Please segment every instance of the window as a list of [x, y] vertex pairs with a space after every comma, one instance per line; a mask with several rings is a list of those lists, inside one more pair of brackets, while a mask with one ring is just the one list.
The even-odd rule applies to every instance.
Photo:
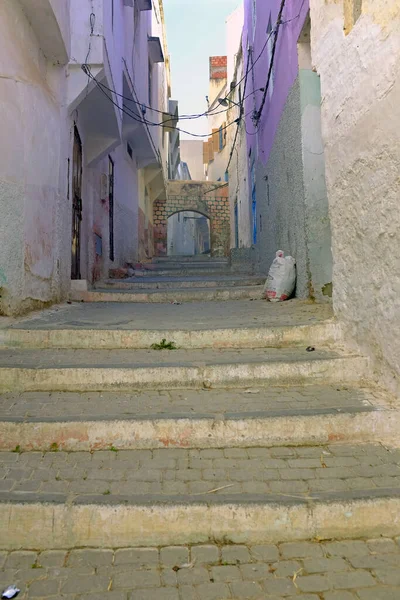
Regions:
[[151, 107], [152, 97], [152, 64], [149, 60], [148, 71], [148, 90], [149, 100], [149, 104]]
[[257, 0], [252, 0], [252, 12], [253, 30], [253, 38], [254, 40], [256, 30], [257, 16]]
[[349, 34], [355, 24], [360, 17], [362, 13], [362, 0], [344, 0], [344, 30], [346, 35]]
[[[272, 57], [274, 42], [275, 37], [273, 33], [272, 21], [271, 14], [270, 15], [267, 30], [267, 37], [268, 41], [267, 48], [268, 46], [269, 68], [270, 68]], [[275, 80], [275, 68], [273, 64], [272, 68], [271, 75], [269, 83], [269, 88], [268, 90], [269, 96], [271, 99], [273, 91]]]
[[229, 174], [227, 170], [224, 175], [224, 178], [225, 182], [229, 182]]
[[109, 206], [109, 256], [111, 261], [114, 261], [114, 163], [111, 157], [109, 155], [109, 176], [108, 180], [109, 184], [108, 192]]
[[111, 0], [111, 15], [112, 29], [114, 29], [114, 0]]
[[220, 152], [223, 148], [223, 132], [222, 125], [219, 130], [219, 150]]

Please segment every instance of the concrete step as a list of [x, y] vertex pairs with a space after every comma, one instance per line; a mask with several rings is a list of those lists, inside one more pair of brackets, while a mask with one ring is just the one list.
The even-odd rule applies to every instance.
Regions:
[[144, 278], [157, 276], [158, 277], [199, 277], [201, 276], [206, 277], [231, 276], [235, 274], [229, 267], [223, 266], [216, 266], [212, 267], [208, 266], [204, 266], [194, 267], [189, 265], [177, 266], [173, 267], [161, 265], [153, 265], [154, 268], [134, 272], [136, 278]]
[[59, 393], [34, 392], [18, 394], [12, 393], [0, 395], [0, 451], [7, 451], [48, 451], [52, 448], [67, 451], [121, 450], [152, 449], [169, 447], [184, 448], [205, 448], [279, 446], [306, 446], [330, 443], [334, 441], [344, 443], [363, 443], [380, 442], [390, 446], [397, 443], [400, 426], [400, 413], [397, 403], [386, 393], [374, 388], [339, 387], [335, 385], [308, 385], [304, 386], [269, 386], [265, 388], [169, 391], [125, 393], [121, 392]]
[[99, 327], [97, 329], [69, 327], [67, 322], [63, 327], [45, 328], [11, 328], [0, 333], [0, 339], [3, 347], [13, 348], [18, 347], [28, 348], [99, 349], [150, 349], [152, 345], [164, 339], [173, 341], [179, 349], [268, 348], [281, 348], [291, 346], [306, 347], [310, 345], [320, 347], [335, 345], [341, 338], [341, 330], [335, 322], [327, 322], [286, 327], [282, 326], [235, 328], [178, 330], [160, 329], [103, 329]]
[[212, 264], [216, 263], [229, 264], [229, 259], [226, 257], [212, 257], [209, 255], [195, 255], [191, 256], [181, 255], [176, 255], [172, 256], [153, 257], [152, 262], [156, 264], [161, 263], [173, 263], [177, 262], [192, 263], [203, 262], [207, 264]]
[[146, 278], [137, 277], [121, 280], [108, 280], [96, 283], [95, 288], [106, 289], [131, 290], [152, 290], [157, 289], [164, 290], [204, 288], [221, 288], [240, 287], [264, 285], [265, 281], [265, 276], [252, 276], [246, 277], [231, 275], [227, 275], [203, 277], [160, 277], [155, 274], [154, 277], [144, 277]]
[[159, 304], [77, 303], [60, 305], [15, 321], [7, 328], [0, 329], [0, 345], [10, 347], [39, 348], [88, 348], [129, 349], [150, 348], [152, 344], [160, 342], [163, 338], [174, 341], [179, 348], [253, 348], [293, 346], [335, 346], [341, 342], [341, 329], [332, 317], [331, 307], [298, 301], [276, 304], [260, 300], [251, 302], [241, 301], [186, 304], [179, 306], [167, 304], [160, 309]]
[[263, 291], [263, 286], [257, 285], [255, 286], [222, 288], [216, 287], [188, 289], [184, 288], [176, 288], [172, 290], [152, 289], [133, 290], [115, 289], [100, 289], [89, 291], [74, 291], [69, 294], [72, 301], [95, 302], [163, 303], [180, 302], [197, 302], [220, 301], [251, 299], [260, 299]]
[[144, 264], [142, 270], [156, 271], [161, 271], [165, 269], [169, 270], [190, 269], [196, 270], [201, 269], [209, 269], [217, 271], [221, 269], [228, 269], [231, 267], [227, 261], [196, 261], [192, 262], [184, 261], [171, 261], [173, 262], [152, 263], [148, 264]]
[[68, 453], [60, 451], [44, 453], [0, 453], [1, 468], [4, 473], [0, 495], [0, 548], [49, 549], [123, 547], [206, 543], [211, 541], [218, 543], [264, 544], [313, 539], [395, 536], [400, 534], [400, 507], [399, 450], [389, 450], [379, 445], [322, 445], [312, 447], [232, 448], [200, 450], [176, 449]]
[[244, 387], [251, 385], [270, 384], [326, 383], [339, 382], [343, 383], [360, 382], [371, 378], [368, 358], [352, 354], [322, 350], [309, 353], [303, 348], [287, 348], [281, 349], [213, 350], [134, 350], [96, 350], [44, 349], [39, 351], [28, 349], [0, 349], [0, 391], [99, 391], [106, 390], [161, 389]]

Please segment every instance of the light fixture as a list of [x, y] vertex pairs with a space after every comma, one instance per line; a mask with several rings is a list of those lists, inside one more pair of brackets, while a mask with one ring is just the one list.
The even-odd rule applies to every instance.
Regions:
[[230, 103], [237, 106], [241, 106], [238, 103], [226, 97], [224, 98], [218, 98], [218, 102], [221, 106], [228, 107]]

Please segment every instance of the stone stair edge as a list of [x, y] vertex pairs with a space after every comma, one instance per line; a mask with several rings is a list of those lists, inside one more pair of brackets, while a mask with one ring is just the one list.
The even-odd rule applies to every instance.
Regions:
[[66, 452], [101, 451], [149, 450], [174, 448], [189, 449], [257, 448], [290, 447], [314, 447], [326, 444], [382, 444], [393, 449], [399, 446], [398, 435], [400, 424], [400, 410], [366, 408], [336, 411], [332, 409], [304, 412], [296, 412], [278, 415], [248, 415], [244, 414], [228, 415], [223, 419], [208, 416], [188, 415], [160, 415], [132, 417], [119, 416], [95, 419], [90, 415], [78, 419], [73, 417], [45, 419], [40, 417], [32, 418], [0, 417], [0, 452], [28, 452], [32, 451], [47, 452], [54, 450]]
[[[148, 503], [133, 504], [131, 497], [112, 500], [108, 497], [98, 497], [99, 504], [93, 504], [93, 499], [87, 498], [85, 502], [65, 502], [63, 498], [50, 495], [37, 502], [29, 501], [29, 493], [24, 495], [18, 500], [0, 493], [0, 522], [4, 523], [0, 535], [0, 548], [6, 550], [18, 548], [42, 550], [64, 548], [150, 546], [192, 544], [209, 542], [253, 544], [260, 543], [276, 543], [315, 539], [344, 539], [389, 536], [397, 536], [400, 532], [400, 523], [398, 519], [400, 500], [397, 490], [378, 490], [378, 494], [371, 494], [369, 490], [349, 495], [342, 493], [333, 498], [304, 500], [279, 496], [274, 502], [269, 503], [255, 498], [252, 502], [239, 502], [237, 498], [221, 499], [214, 497], [196, 501], [190, 504], [179, 503], [177, 498], [175, 504], [157, 503], [154, 497], [148, 499]], [[40, 527], [36, 526], [39, 518]]]

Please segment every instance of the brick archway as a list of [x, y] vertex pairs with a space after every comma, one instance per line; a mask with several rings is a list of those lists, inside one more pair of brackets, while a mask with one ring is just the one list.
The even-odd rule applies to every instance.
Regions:
[[208, 218], [210, 222], [211, 254], [215, 256], [227, 256], [229, 251], [230, 218], [228, 186], [214, 182], [176, 181], [168, 181], [167, 200], [159, 200], [155, 202], [153, 207], [155, 256], [167, 255], [167, 222], [169, 217], [178, 212], [187, 211], [197, 212]]

